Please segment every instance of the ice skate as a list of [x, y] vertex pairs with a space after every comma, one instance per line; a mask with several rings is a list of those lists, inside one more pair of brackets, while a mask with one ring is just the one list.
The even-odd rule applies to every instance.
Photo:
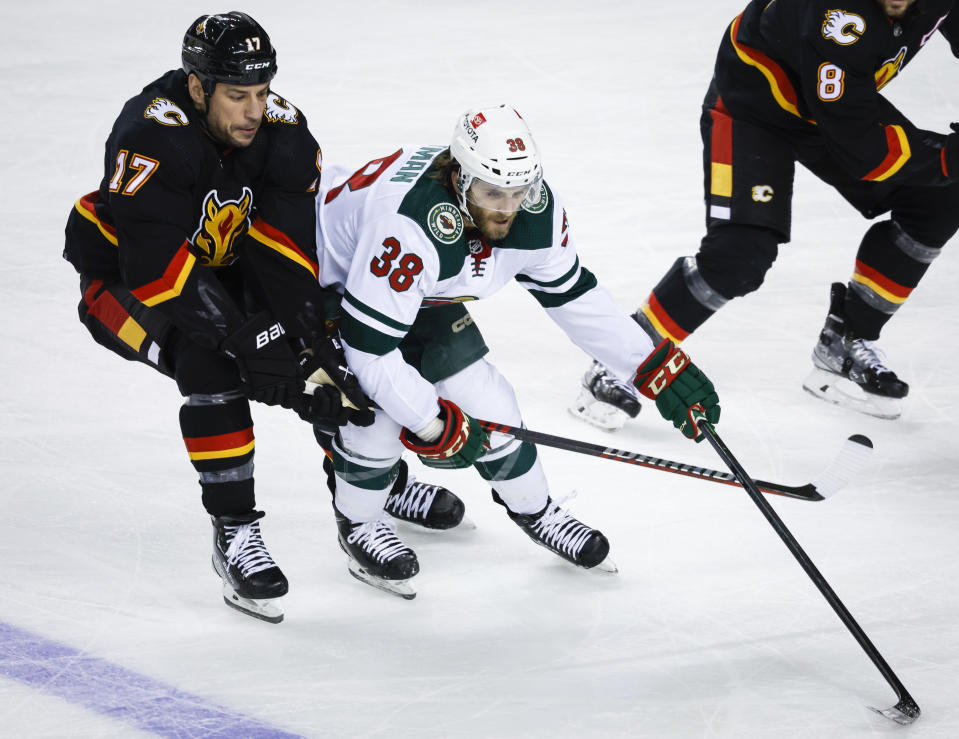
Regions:
[[285, 616], [277, 600], [288, 592], [288, 581], [267, 551], [260, 532], [259, 521], [265, 514], [259, 511], [252, 511], [245, 514], [226, 515], [212, 518], [214, 532], [213, 567], [223, 581], [223, 598], [226, 605], [256, 618], [273, 623], [280, 623]]
[[569, 412], [576, 417], [605, 430], [620, 430], [628, 420], [637, 416], [640, 410], [640, 404], [635, 391], [631, 386], [615, 377], [600, 362], [594, 361], [582, 378], [580, 393], [576, 399], [568, 408]]
[[419, 566], [416, 554], [396, 536], [394, 521], [381, 519], [363, 523], [353, 522], [335, 509], [339, 545], [349, 558], [348, 569], [355, 578], [374, 587], [406, 599], [413, 599], [417, 593], [409, 584], [409, 580], [419, 572]]
[[[584, 568], [609, 573], [616, 573], [618, 569], [613, 561], [608, 557], [609, 543], [607, 539], [600, 531], [593, 529], [576, 519], [561, 505], [565, 500], [555, 501], [548, 497], [545, 507], [538, 512], [530, 514], [517, 514], [507, 509], [508, 516], [535, 542], [575, 565]], [[506, 505], [494, 491], [494, 501]]]
[[446, 530], [456, 527], [467, 529], [475, 529], [475, 525], [465, 515], [465, 506], [460, 498], [444, 487], [418, 481], [415, 476], [409, 475], [402, 490], [391, 492], [385, 507], [386, 512], [398, 520], [432, 530]]
[[803, 382], [803, 388], [814, 396], [834, 404], [883, 419], [895, 419], [901, 415], [901, 401], [908, 393], [908, 385], [899, 379], [895, 373], [884, 365], [884, 353], [871, 341], [855, 337], [846, 330], [842, 309], [847, 286], [836, 282], [832, 286], [830, 311], [812, 355], [813, 369]]

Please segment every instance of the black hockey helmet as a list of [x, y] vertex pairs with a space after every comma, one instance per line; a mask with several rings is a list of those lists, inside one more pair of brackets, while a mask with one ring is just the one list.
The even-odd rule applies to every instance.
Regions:
[[197, 75], [207, 96], [211, 95], [217, 82], [245, 85], [255, 85], [271, 81], [277, 72], [276, 53], [268, 35], [261, 25], [245, 13], [233, 11], [228, 13], [201, 16], [187, 30], [183, 39], [181, 56], [184, 72]]

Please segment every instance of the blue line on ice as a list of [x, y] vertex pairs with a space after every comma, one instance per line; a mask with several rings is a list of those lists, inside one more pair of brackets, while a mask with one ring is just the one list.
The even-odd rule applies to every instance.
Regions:
[[0, 676], [19, 681], [36, 689], [98, 713], [165, 737], [248, 737], [260, 739], [280, 739], [298, 736], [278, 729], [127, 669], [0, 621]]

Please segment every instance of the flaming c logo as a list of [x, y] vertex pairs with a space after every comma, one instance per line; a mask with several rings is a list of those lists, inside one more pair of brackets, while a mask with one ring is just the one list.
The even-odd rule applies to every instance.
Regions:
[[247, 232], [250, 224], [249, 215], [253, 198], [251, 190], [244, 186], [241, 198], [237, 200], [220, 201], [215, 190], [211, 190], [205, 198], [199, 226], [191, 239], [198, 253], [201, 264], [215, 267], [228, 265], [236, 259], [237, 255], [234, 248], [236, 240]]

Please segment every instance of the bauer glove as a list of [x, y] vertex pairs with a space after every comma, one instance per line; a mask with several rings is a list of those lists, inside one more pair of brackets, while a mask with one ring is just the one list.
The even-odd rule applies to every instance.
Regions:
[[339, 393], [342, 405], [348, 409], [348, 421], [358, 426], [370, 426], [374, 420], [373, 404], [369, 397], [363, 392], [355, 375], [348, 367], [341, 344], [335, 335], [326, 335], [314, 339], [311, 348], [301, 353], [299, 361], [302, 375], [311, 388], [314, 385], [336, 389]]
[[265, 311], [254, 316], [221, 344], [222, 351], [236, 361], [248, 397], [259, 402], [292, 410], [309, 423], [331, 426], [341, 426], [348, 422], [355, 411], [342, 405], [339, 391], [334, 387], [319, 387], [311, 394], [305, 392], [305, 384], [300, 363], [289, 344], [282, 326]]
[[658, 410], [665, 419], [670, 421], [687, 437], [700, 442], [703, 436], [696, 422], [700, 418], [704, 417], [711, 423], [717, 423], [720, 416], [719, 400], [712, 383], [692, 362], [686, 354], [665, 338], [639, 367], [633, 383], [642, 395], [655, 401]]
[[480, 426], [478, 421], [462, 411], [456, 404], [439, 397], [440, 414], [439, 419], [443, 424], [443, 428], [438, 438], [432, 442], [424, 441], [407, 428], [401, 430], [400, 439], [404, 446], [414, 452], [425, 465], [436, 468], [452, 469], [470, 466], [486, 451], [489, 445], [489, 436]]
[[296, 356], [288, 342], [283, 328], [267, 311], [255, 315], [221, 343], [221, 351], [235, 360], [249, 398], [268, 405], [284, 405], [288, 407], [303, 394], [304, 386]]

